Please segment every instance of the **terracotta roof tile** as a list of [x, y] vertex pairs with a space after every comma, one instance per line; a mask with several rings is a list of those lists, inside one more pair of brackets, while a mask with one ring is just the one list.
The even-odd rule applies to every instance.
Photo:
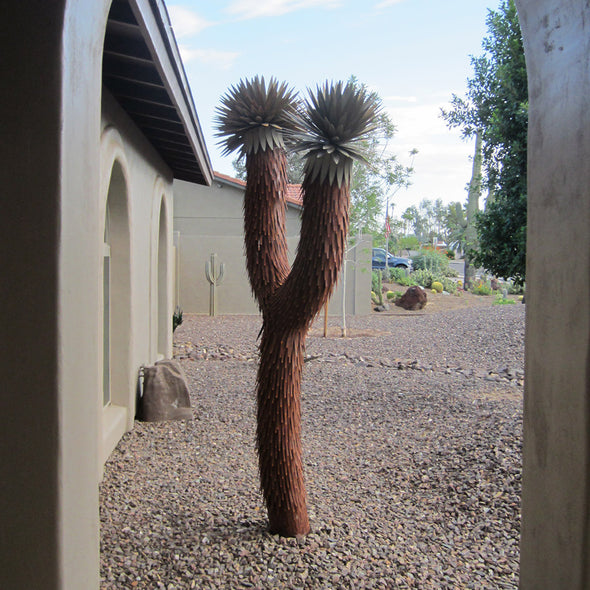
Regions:
[[[286, 198], [287, 202], [302, 208], [303, 204], [301, 189], [301, 184], [287, 184]], [[214, 174], [215, 178], [240, 186], [244, 187], [246, 186], [246, 182], [240, 179], [235, 178], [225, 174], [215, 171]]]
[[303, 202], [301, 188], [301, 184], [289, 184], [287, 187], [286, 196], [286, 200], [291, 203], [295, 204], [301, 207], [303, 206]]

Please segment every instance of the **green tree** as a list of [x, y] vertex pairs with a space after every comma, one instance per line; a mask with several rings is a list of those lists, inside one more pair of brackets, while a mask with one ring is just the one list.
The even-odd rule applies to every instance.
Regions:
[[526, 176], [528, 111], [528, 96], [526, 70], [522, 38], [516, 10], [513, 0], [503, 0], [497, 11], [489, 11], [486, 21], [488, 33], [482, 44], [484, 51], [482, 56], [470, 58], [475, 75], [467, 81], [468, 89], [464, 99], [453, 94], [450, 110], [441, 112], [449, 127], [460, 127], [465, 137], [471, 137], [477, 132], [481, 132], [484, 182], [493, 198], [486, 203], [485, 211], [478, 214], [476, 224], [479, 244], [474, 252], [474, 262], [498, 276], [523, 282], [525, 278], [526, 232]]
[[414, 205], [412, 205], [405, 210], [402, 217], [407, 223], [408, 228], [417, 239], [422, 242], [427, 235], [427, 220], [424, 216], [419, 208]]
[[467, 224], [466, 216], [464, 206], [459, 202], [455, 202], [448, 205], [446, 211], [444, 224], [445, 228], [445, 240], [452, 249], [463, 253], [465, 246], [465, 232]]
[[[245, 248], [249, 279], [263, 316], [256, 390], [257, 408], [257, 444], [261, 486], [268, 512], [270, 532], [288, 536], [305, 535], [310, 529], [306, 503], [301, 442], [301, 383], [306, 337], [311, 323], [331, 295], [342, 266], [348, 232], [352, 161], [363, 156], [358, 144], [373, 127], [381, 107], [373, 95], [353, 83], [324, 84], [303, 105], [297, 108], [292, 91], [272, 79], [268, 85], [259, 77], [230, 88], [218, 110], [218, 135], [224, 138], [226, 154], [239, 149], [245, 157], [246, 181], [244, 204]], [[304, 155], [303, 206], [299, 246], [292, 268], [288, 264], [285, 231], [285, 190], [287, 182], [285, 135], [295, 135], [296, 146]]]
[[464, 272], [464, 285], [466, 289], [470, 289], [473, 285], [475, 278], [475, 257], [473, 253], [477, 251], [478, 243], [477, 229], [476, 225], [479, 208], [479, 201], [481, 194], [481, 181], [482, 159], [481, 151], [482, 147], [482, 135], [480, 131], [475, 132], [476, 139], [475, 144], [475, 148], [472, 165], [472, 174], [468, 190], [468, 195], [466, 209], [465, 241]]

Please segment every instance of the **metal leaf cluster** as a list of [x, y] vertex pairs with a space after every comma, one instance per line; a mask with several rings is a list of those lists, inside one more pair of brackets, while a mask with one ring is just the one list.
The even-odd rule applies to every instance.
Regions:
[[297, 111], [297, 94], [284, 83], [279, 83], [274, 77], [266, 84], [264, 77], [256, 77], [250, 80], [242, 80], [236, 85], [231, 87], [221, 99], [221, 105], [216, 110], [217, 137], [224, 138], [219, 143], [225, 146], [224, 156], [238, 149], [242, 155], [284, 146], [284, 138], [298, 128]]
[[378, 97], [353, 81], [344, 85], [341, 81], [335, 84], [327, 82], [322, 86], [318, 86], [316, 92], [309, 92], [309, 96], [300, 112], [302, 131], [296, 134], [295, 139], [297, 143], [294, 149], [304, 153], [306, 160], [305, 170], [312, 181], [319, 177], [320, 182], [327, 180], [330, 184], [337, 182], [339, 188], [344, 182], [349, 184], [353, 160], [358, 159], [365, 160], [361, 142], [377, 125], [377, 119], [381, 111], [381, 103]]

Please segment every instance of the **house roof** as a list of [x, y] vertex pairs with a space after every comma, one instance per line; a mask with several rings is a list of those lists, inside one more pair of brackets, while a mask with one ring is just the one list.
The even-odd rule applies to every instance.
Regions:
[[[296, 207], [301, 208], [303, 207], [303, 202], [300, 184], [287, 184], [286, 197], [287, 203]], [[215, 171], [214, 176], [215, 180], [240, 188], [245, 188], [246, 182], [240, 179], [235, 178], [225, 174]]]
[[175, 178], [200, 184], [210, 185], [212, 181], [212, 168], [193, 100], [166, 9], [162, 0], [113, 0], [108, 18], [104, 43], [103, 64], [103, 83], [137, 125], [171, 169]]

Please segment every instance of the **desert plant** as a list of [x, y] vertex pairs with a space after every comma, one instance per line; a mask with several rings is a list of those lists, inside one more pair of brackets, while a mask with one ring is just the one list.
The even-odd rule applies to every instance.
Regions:
[[375, 280], [374, 285], [372, 289], [372, 298], [373, 302], [377, 305], [383, 305], [383, 296], [382, 277], [382, 273], [379, 271], [373, 273]]
[[457, 284], [450, 278], [441, 273], [435, 273], [432, 271], [425, 269], [412, 272], [412, 277], [415, 283], [427, 289], [431, 289], [434, 288], [434, 283], [440, 283], [442, 286], [441, 292], [445, 291], [449, 293], [455, 293], [457, 290]]
[[443, 290], [449, 293], [456, 293], [458, 288], [457, 283], [448, 277], [444, 276], [446, 277], [438, 277], [439, 282], [441, 282], [443, 286]]
[[433, 281], [431, 285], [431, 287], [434, 291], [438, 293], [442, 293], [443, 291], [443, 284], [439, 281]]
[[396, 296], [394, 292], [390, 290], [386, 292], [386, 297], [388, 301], [394, 300]]
[[525, 284], [518, 284], [511, 280], [510, 280], [505, 283], [507, 284], [506, 285], [508, 290], [508, 294], [520, 295], [524, 294], [525, 290]]
[[216, 316], [217, 287], [223, 282], [225, 271], [225, 263], [220, 263], [218, 270], [216, 270], [217, 254], [211, 252], [210, 259], [211, 260], [206, 262], [205, 267], [206, 278], [210, 284], [210, 316]]
[[173, 319], [173, 333], [183, 322], [183, 310], [178, 306], [177, 305], [174, 311], [172, 321]]
[[433, 275], [432, 271], [425, 269], [420, 269], [413, 272], [412, 277], [416, 282], [416, 284], [428, 289], [430, 289], [433, 281]]
[[415, 280], [412, 277], [412, 275], [408, 275], [406, 270], [401, 268], [389, 268], [389, 280], [398, 284], [405, 286], [411, 286], [416, 284]]
[[443, 252], [433, 249], [424, 249], [412, 257], [414, 269], [419, 270], [427, 269], [436, 272], [443, 272], [449, 269], [449, 260]]
[[379, 271], [372, 271], [371, 288], [372, 292], [376, 292], [380, 289], [381, 285], [381, 272]]

